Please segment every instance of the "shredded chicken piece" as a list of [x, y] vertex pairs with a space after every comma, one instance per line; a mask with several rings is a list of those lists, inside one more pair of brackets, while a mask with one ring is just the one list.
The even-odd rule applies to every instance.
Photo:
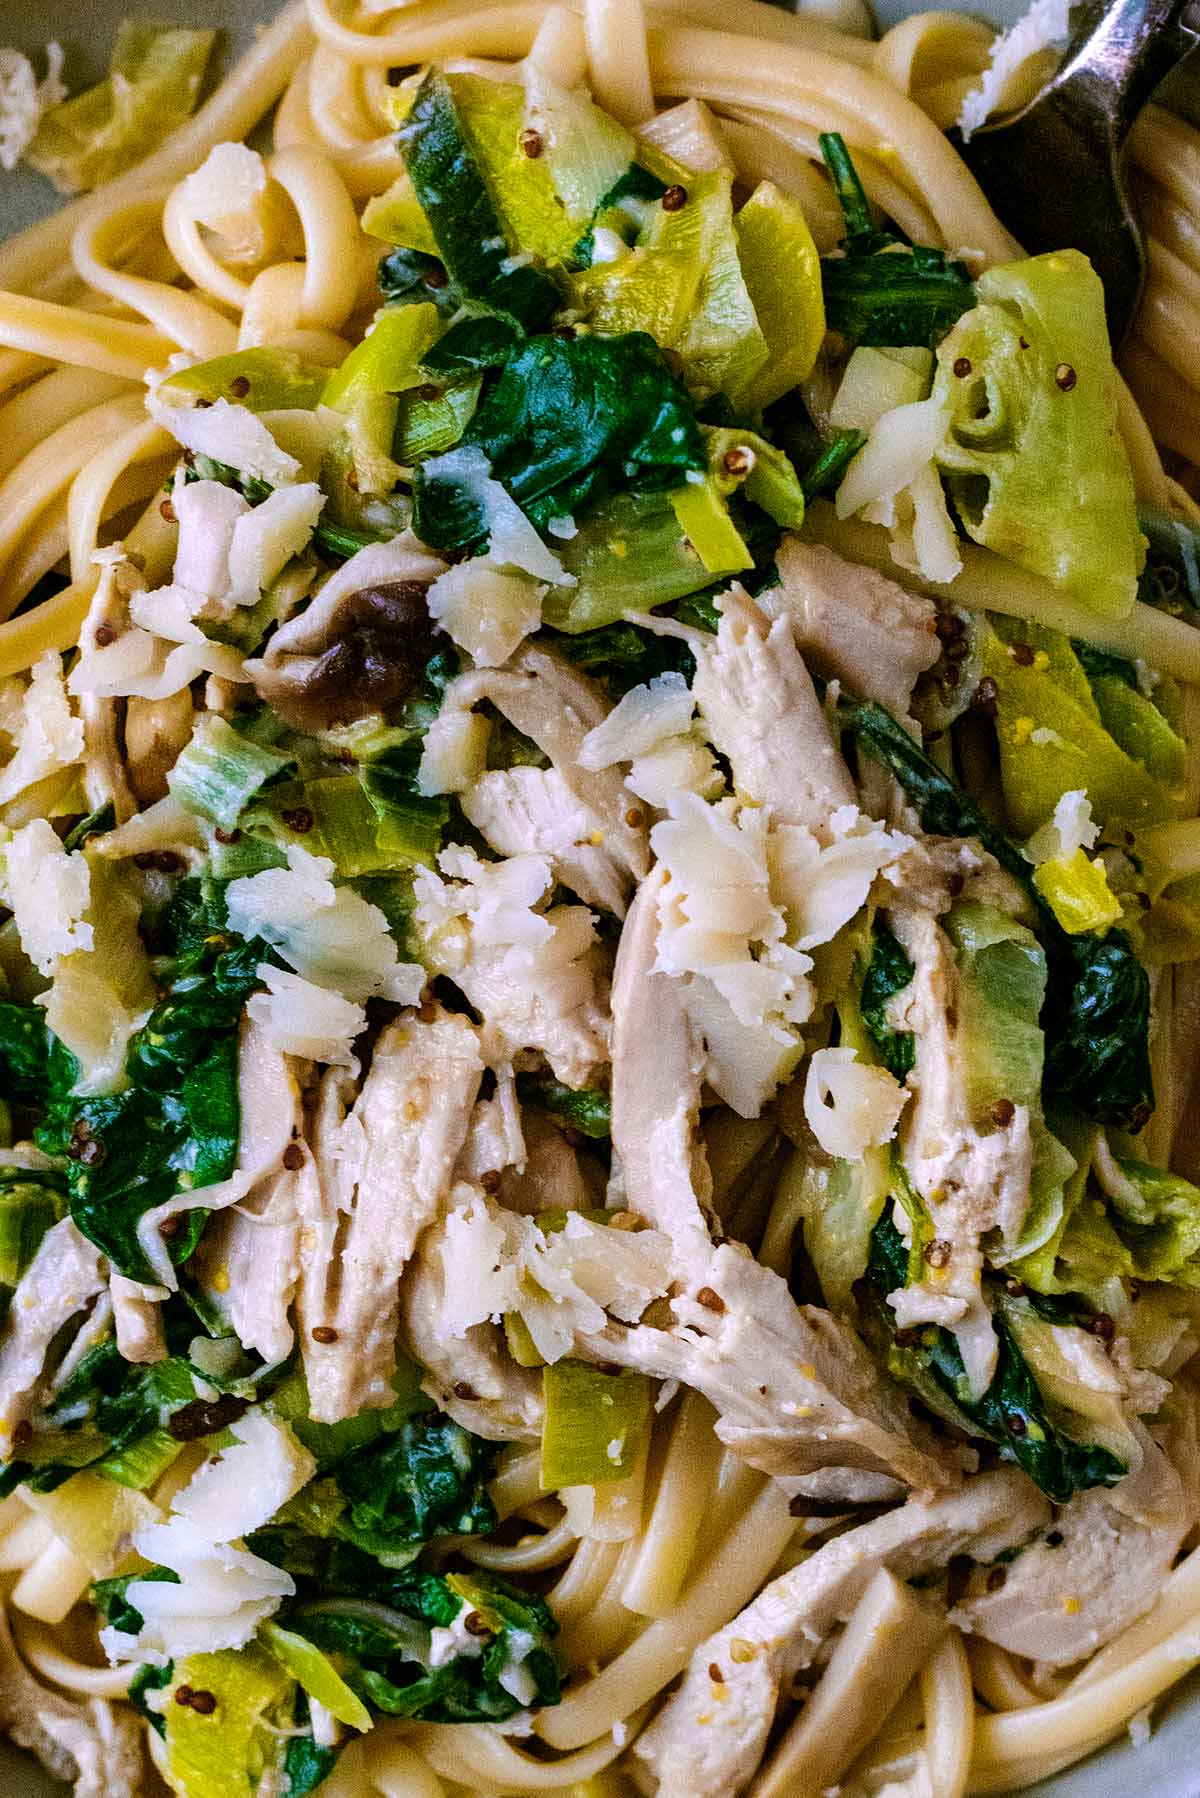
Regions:
[[404, 1331], [411, 1349], [426, 1372], [422, 1387], [439, 1406], [466, 1428], [490, 1441], [535, 1439], [540, 1435], [543, 1412], [540, 1370], [521, 1368], [508, 1352], [502, 1327], [486, 1321], [455, 1335], [448, 1326], [446, 1314], [446, 1232], [443, 1218], [427, 1232], [405, 1275], [402, 1290]]
[[800, 824], [819, 831], [838, 807], [856, 804], [856, 791], [785, 617], [769, 622], [757, 605], [737, 586], [725, 596], [718, 635], [695, 648], [697, 666], [693, 690], [708, 736], [729, 761], [738, 794], [766, 808], [773, 821]]
[[106, 1291], [106, 1264], [98, 1249], [82, 1236], [71, 1219], [65, 1218], [48, 1230], [13, 1295], [7, 1328], [0, 1343], [0, 1448], [5, 1458], [11, 1457], [13, 1433], [19, 1423], [26, 1420], [47, 1373], [47, 1356], [58, 1334]]
[[310, 1149], [297, 1137], [284, 1152], [298, 1166], [273, 1168], [241, 1204], [229, 1208], [212, 1219], [197, 1252], [197, 1264], [243, 1347], [261, 1355], [268, 1364], [280, 1362], [291, 1352], [294, 1339], [289, 1313], [300, 1276], [301, 1219], [316, 1207], [317, 1172]]
[[19, 1746], [33, 1753], [56, 1779], [73, 1782], [75, 1798], [127, 1798], [143, 1789], [145, 1770], [142, 1751], [143, 1723], [130, 1708], [96, 1699], [76, 1701], [42, 1685], [27, 1669], [13, 1640], [5, 1606], [0, 1606], [0, 1726]]
[[319, 1218], [305, 1221], [297, 1311], [314, 1420], [334, 1423], [365, 1408], [391, 1404], [401, 1276], [423, 1231], [435, 1221], [448, 1195], [454, 1167], [465, 1140], [484, 1066], [478, 1030], [461, 1016], [442, 1014], [428, 1024], [409, 1016], [390, 1026], [378, 1040], [369, 1074], [352, 1109], [337, 1123], [337, 1111], [348, 1084], [328, 1077], [312, 1141], [319, 1175]]
[[162, 1289], [145, 1286], [114, 1271], [109, 1278], [118, 1349], [125, 1360], [135, 1363], [152, 1363], [164, 1358], [167, 1352], [160, 1303]]
[[847, 561], [829, 548], [785, 534], [777, 556], [780, 584], [761, 593], [758, 603], [770, 618], [789, 616], [804, 661], [826, 680], [837, 679], [859, 696], [877, 701], [899, 718], [908, 713], [916, 680], [937, 660], [941, 649], [935, 632], [936, 608], [931, 600], [914, 595], [876, 570]]
[[785, 1481], [825, 1467], [852, 1468], [882, 1474], [924, 1491], [956, 1484], [960, 1460], [913, 1418], [903, 1395], [892, 1384], [851, 1329], [820, 1307], [796, 1305], [783, 1279], [735, 1245], [714, 1248], [698, 1285], [698, 1272], [690, 1275], [688, 1290], [671, 1301], [676, 1323], [666, 1330], [643, 1325], [626, 1331], [614, 1324], [579, 1343], [581, 1353], [641, 1370], [659, 1379], [675, 1379], [703, 1393], [718, 1411], [717, 1436], [752, 1466]]
[[[682, 1685], [640, 1739], [634, 1754], [658, 1781], [657, 1798], [728, 1798], [744, 1789], [761, 1761], [781, 1693], [798, 1672], [809, 1666], [834, 1628], [847, 1619], [874, 1576], [884, 1566], [904, 1580], [944, 1567], [955, 1555], [968, 1554], [985, 1561], [1020, 1543], [1049, 1520], [1049, 1506], [1024, 1475], [1012, 1469], [978, 1475], [954, 1493], [933, 1498], [915, 1497], [886, 1515], [839, 1536], [763, 1589], [748, 1607], [695, 1651]], [[723, 1689], [716, 1702], [710, 1670], [719, 1666]]]
[[600, 689], [563, 659], [542, 647], [526, 644], [503, 669], [477, 671], [460, 677], [447, 690], [443, 706], [469, 709], [489, 699], [519, 732], [530, 738], [545, 755], [578, 803], [598, 820], [603, 839], [602, 847], [610, 864], [615, 864], [626, 891], [648, 871], [649, 857], [646, 827], [638, 808], [632, 806], [619, 764], [592, 771], [581, 765], [580, 752], [585, 736], [602, 721], [610, 709]]
[[1154, 1604], [1186, 1535], [1196, 1519], [1200, 1496], [1186, 1485], [1165, 1453], [1143, 1431], [1143, 1466], [1111, 1490], [1098, 1487], [1079, 1492], [1057, 1511], [1052, 1529], [1043, 1532], [1004, 1568], [1004, 1579], [991, 1591], [985, 1574], [975, 1579], [954, 1615], [962, 1626], [1014, 1653], [1057, 1666], [1069, 1666], [1096, 1652]]
[[612, 991], [612, 1139], [629, 1209], [670, 1235], [681, 1266], [704, 1270], [712, 1249], [706, 1212], [711, 1199], [711, 1180], [699, 1130], [700, 1096], [705, 1057], [703, 1044], [686, 1015], [684, 983], [672, 976], [653, 972], [657, 952], [658, 902], [666, 878], [661, 866], [642, 882], [625, 923], [618, 948]]

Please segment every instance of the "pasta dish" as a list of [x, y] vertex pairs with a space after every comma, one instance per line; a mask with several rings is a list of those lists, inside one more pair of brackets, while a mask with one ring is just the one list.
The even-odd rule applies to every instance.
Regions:
[[1054, 69], [1066, 8], [1042, 0], [1008, 38], [954, 12], [918, 13], [874, 41], [856, 0], [796, 14], [752, 0], [292, 0], [205, 99], [211, 34], [127, 21], [101, 86], [68, 98], [60, 67], [0, 51], [0, 161], [24, 156], [78, 197], [0, 248], [0, 1727], [82, 1797], [417, 1798], [948, 1798], [1025, 1790], [1125, 1734], [1200, 1660], [1200, 1154], [1193, 1119], [1200, 952], [1200, 136], [1151, 105], [1129, 149], [1150, 274], [1133, 335], [1112, 346], [1099, 274], [1069, 247], [1030, 257], [993, 215], [949, 137], [1019, 103]]

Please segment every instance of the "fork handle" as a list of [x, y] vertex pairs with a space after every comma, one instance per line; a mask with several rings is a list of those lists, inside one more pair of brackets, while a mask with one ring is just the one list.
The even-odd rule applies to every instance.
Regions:
[[1112, 0], [1100, 10], [1093, 8], [1073, 37], [1052, 87], [1059, 91], [1068, 88], [1075, 103], [1103, 115], [1118, 147], [1123, 142], [1138, 112], [1159, 84], [1199, 40], [1200, 0]]

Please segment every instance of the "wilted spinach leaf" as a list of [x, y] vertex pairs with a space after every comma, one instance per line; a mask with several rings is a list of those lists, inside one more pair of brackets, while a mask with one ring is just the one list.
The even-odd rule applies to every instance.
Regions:
[[367, 1551], [397, 1556], [439, 1535], [486, 1534], [496, 1527], [497, 1515], [485, 1486], [494, 1456], [492, 1447], [440, 1412], [426, 1412], [409, 1419], [396, 1431], [348, 1455], [337, 1467], [334, 1477], [349, 1506], [338, 1522], [338, 1533]]
[[910, 958], [887, 925], [880, 921], [875, 924], [871, 956], [863, 976], [860, 1005], [863, 1022], [879, 1053], [884, 1066], [901, 1082], [912, 1069], [915, 1061], [915, 1039], [912, 1031], [896, 1031], [888, 1021], [889, 1002], [897, 992], [904, 990], [912, 981], [914, 968]]
[[932, 247], [906, 245], [898, 238], [874, 227], [866, 197], [844, 140], [839, 133], [824, 133], [818, 140], [847, 224], [841, 255], [822, 257], [822, 280], [828, 326], [856, 345], [933, 347], [975, 300], [971, 279], [965, 264]]

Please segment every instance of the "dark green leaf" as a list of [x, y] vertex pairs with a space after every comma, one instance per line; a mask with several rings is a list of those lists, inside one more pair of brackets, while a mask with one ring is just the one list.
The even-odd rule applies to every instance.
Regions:
[[516, 347], [520, 339], [517, 330], [503, 318], [492, 316], [464, 317], [455, 322], [424, 356], [423, 368], [435, 374], [454, 374], [500, 366]]
[[179, 1575], [164, 1567], [156, 1566], [148, 1569], [94, 1582], [89, 1591], [90, 1600], [107, 1624], [120, 1632], [136, 1636], [144, 1626], [144, 1617], [128, 1599], [128, 1588], [133, 1581], [142, 1581], [180, 1584]]
[[893, 1375], [936, 1404], [939, 1393], [945, 1396], [951, 1416], [971, 1435], [999, 1444], [1003, 1459], [1015, 1461], [1055, 1503], [1065, 1503], [1075, 1492], [1099, 1485], [1114, 1486], [1128, 1470], [1110, 1451], [1098, 1445], [1080, 1445], [1053, 1428], [1042, 1394], [1003, 1317], [993, 1314], [999, 1345], [997, 1369], [984, 1395], [976, 1401], [968, 1393], [963, 1362], [952, 1333], [932, 1324], [915, 1331], [916, 1341], [894, 1344], [894, 1315], [884, 1301], [887, 1293], [908, 1283], [908, 1251], [892, 1220], [885, 1212], [873, 1230], [867, 1276], [875, 1301], [871, 1312], [878, 1345], [882, 1335], [893, 1339], [887, 1362]]
[[820, 146], [847, 223], [841, 255], [822, 257], [822, 276], [827, 324], [853, 344], [933, 347], [963, 313], [974, 305], [974, 291], [966, 265], [929, 246], [908, 246], [891, 234], [875, 229], [868, 203], [848, 150], [839, 133], [821, 134]]
[[116, 824], [115, 806], [110, 799], [91, 813], [80, 819], [63, 840], [64, 848], [69, 852], [79, 850], [92, 835], [102, 834], [112, 829]]
[[486, 1534], [496, 1526], [497, 1515], [484, 1486], [494, 1457], [491, 1447], [439, 1412], [410, 1417], [399, 1430], [349, 1455], [337, 1466], [335, 1478], [350, 1507], [339, 1522], [339, 1532], [367, 1551], [394, 1554], [440, 1535]]
[[522, 331], [535, 331], [545, 326], [561, 303], [558, 288], [547, 273], [514, 257], [493, 203], [472, 151], [448, 80], [438, 69], [428, 70], [399, 134], [400, 147], [418, 200], [425, 213], [450, 279], [464, 297], [506, 317]]
[[162, 1715], [148, 1703], [146, 1694], [163, 1690], [170, 1685], [174, 1675], [174, 1662], [169, 1662], [162, 1666], [144, 1665], [137, 1669], [131, 1681], [128, 1694], [129, 1701], [160, 1736], [165, 1735], [165, 1725]]
[[705, 465], [704, 445], [689, 398], [649, 335], [634, 332], [620, 338], [537, 336], [514, 351], [480, 405], [457, 450], [444, 464], [437, 458], [417, 470], [414, 479], [414, 526], [423, 539], [447, 554], [486, 548], [487, 526], [477, 494], [458, 469], [458, 457], [469, 448], [483, 453], [492, 473], [539, 528], [557, 516], [571, 515], [621, 489], [644, 491], [674, 486]]
[[874, 926], [872, 952], [863, 977], [860, 1003], [863, 1022], [879, 1053], [884, 1066], [902, 1082], [915, 1065], [915, 1040], [912, 1031], [896, 1031], [888, 1021], [889, 1002], [897, 992], [904, 990], [911, 982], [914, 971], [913, 963], [890, 929], [880, 920]]
[[38, 1101], [45, 1097], [48, 1074], [48, 1038], [44, 1007], [0, 1001], [0, 1098]]
[[329, 1776], [337, 1762], [339, 1748], [318, 1745], [310, 1734], [289, 1739], [284, 1758], [284, 1772], [288, 1782], [285, 1798], [301, 1798], [317, 1789]]

